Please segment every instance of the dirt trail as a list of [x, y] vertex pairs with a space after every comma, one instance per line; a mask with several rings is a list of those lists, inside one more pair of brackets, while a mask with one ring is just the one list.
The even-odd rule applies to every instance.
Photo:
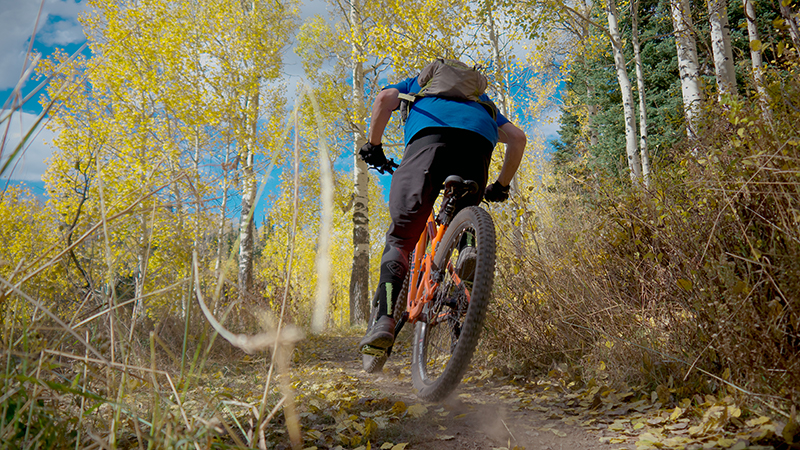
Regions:
[[[362, 370], [360, 354], [356, 352], [358, 336], [316, 338], [300, 349], [297, 368], [307, 367], [309, 372], [323, 370], [340, 371], [342, 378], [352, 380], [358, 397], [354, 410], [361, 409], [360, 417], [380, 416], [378, 411], [389, 409], [401, 402], [408, 410], [389, 421], [377, 422], [383, 425], [368, 436], [372, 449], [389, 448], [401, 443], [407, 443], [406, 450], [427, 449], [536, 449], [547, 450], [590, 449], [636, 449], [632, 443], [608, 443], [619, 434], [608, 431], [608, 423], [614, 422], [612, 417], [595, 416], [587, 427], [587, 418], [579, 416], [562, 395], [549, 397], [523, 394], [524, 388], [507, 379], [503, 380], [477, 368], [471, 369], [460, 386], [449, 399], [441, 403], [428, 403], [420, 401], [413, 392], [409, 368], [410, 361], [408, 339], [402, 336], [395, 353], [389, 360], [382, 374], [367, 374]], [[314, 444], [319, 448], [338, 448], [321, 440]], [[349, 388], [340, 382], [340, 390]], [[359, 448], [345, 445], [339, 448]]]

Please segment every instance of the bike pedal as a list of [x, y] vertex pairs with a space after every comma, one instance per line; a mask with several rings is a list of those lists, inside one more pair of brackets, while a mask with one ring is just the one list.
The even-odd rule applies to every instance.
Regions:
[[368, 345], [361, 346], [360, 352], [365, 355], [376, 357], [382, 356], [386, 353], [387, 349], [385, 349]]

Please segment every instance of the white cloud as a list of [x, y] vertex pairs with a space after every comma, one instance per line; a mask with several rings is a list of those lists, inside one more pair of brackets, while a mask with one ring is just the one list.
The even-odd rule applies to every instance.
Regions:
[[[52, 156], [53, 150], [49, 143], [53, 142], [55, 135], [52, 131], [46, 129], [43, 121], [32, 135], [27, 144], [2, 176], [3, 179], [11, 178], [16, 180], [39, 181], [49, 165], [45, 162]], [[20, 142], [21, 138], [26, 135], [33, 125], [37, 117], [36, 115], [22, 112], [17, 112], [12, 116], [5, 144], [0, 153], [0, 168]], [[8, 122], [4, 122], [0, 128], [0, 140], [5, 132]], [[2, 111], [4, 116], [6, 111]]]
[[[21, 74], [30, 39], [38, 16], [39, 21], [37, 34], [34, 43], [34, 50], [44, 51], [48, 49], [36, 47], [44, 46], [49, 47], [56, 45], [62, 46], [83, 41], [85, 38], [80, 25], [77, 21], [78, 14], [86, 8], [86, 2], [79, 3], [74, 0], [0, 0], [0, 41], [3, 45], [0, 49], [0, 90], [13, 88], [17, 83]], [[42, 7], [42, 13], [39, 17], [39, 8]]]
[[547, 140], [557, 139], [560, 128], [560, 124], [559, 120], [561, 112], [558, 106], [552, 106], [545, 111], [541, 116], [528, 125], [527, 130], [532, 133], [540, 135]]

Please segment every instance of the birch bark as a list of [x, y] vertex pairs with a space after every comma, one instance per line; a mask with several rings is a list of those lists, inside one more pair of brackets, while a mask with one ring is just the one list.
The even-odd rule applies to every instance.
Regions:
[[645, 186], [649, 188], [650, 182], [650, 165], [647, 135], [647, 125], [646, 102], [645, 86], [640, 48], [639, 35], [638, 30], [639, 16], [638, 12], [639, 0], [632, 2], [632, 41], [634, 53], [639, 103], [639, 147], [642, 169], [642, 179]]
[[769, 105], [769, 101], [764, 82], [763, 60], [761, 50], [761, 44], [755, 20], [756, 16], [754, 4], [754, 0], [743, 0], [744, 7], [747, 24], [752, 68], [753, 72], [753, 82], [758, 96], [758, 100], [762, 111], [762, 117], [768, 123], [772, 123], [772, 114]]
[[718, 94], [720, 99], [726, 95], [736, 95], [737, 85], [731, 44], [726, 0], [708, 0], [709, 21], [711, 28], [711, 35], [712, 51], [714, 59], [715, 75], [718, 88]]
[[693, 25], [688, 0], [671, 0], [672, 16], [676, 42], [678, 62], [684, 108], [687, 126], [687, 134], [693, 137], [696, 127], [697, 111], [702, 98], [700, 89], [698, 61], [695, 37], [693, 33]]
[[[358, 151], [365, 142], [366, 133], [363, 119], [366, 115], [364, 104], [364, 70], [362, 61], [364, 48], [354, 39], [351, 45], [351, 55], [353, 86], [352, 95], [352, 102], [354, 110], [352, 122], [356, 125], [353, 135], [354, 181], [353, 236], [354, 254], [350, 282], [350, 323], [353, 325], [365, 322], [369, 315], [369, 245], [370, 241], [369, 230], [368, 187], [369, 178], [367, 164], [359, 158]], [[359, 0], [352, 0], [350, 7], [350, 16], [351, 32], [354, 38], [361, 35], [360, 28], [361, 18], [359, 14]]]
[[627, 73], [625, 57], [624, 57], [618, 24], [618, 14], [615, 0], [608, 0], [607, 9], [608, 22], [618, 81], [622, 97], [625, 126], [627, 160], [631, 178], [634, 183], [640, 182], [642, 175], [642, 169], [637, 147], [637, 137], [631, 84]]

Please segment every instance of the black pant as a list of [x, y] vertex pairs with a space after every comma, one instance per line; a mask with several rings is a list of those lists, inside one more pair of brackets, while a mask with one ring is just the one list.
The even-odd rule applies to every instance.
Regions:
[[[403, 160], [393, 176], [390, 189], [389, 209], [392, 222], [386, 235], [386, 246], [382, 257], [380, 279], [375, 298], [380, 314], [391, 315], [396, 298], [408, 269], [408, 255], [414, 248], [423, 230], [445, 180], [448, 176], [457, 175], [466, 180], [475, 180], [479, 186], [479, 191], [475, 194], [463, 197], [456, 205], [457, 209], [478, 204], [482, 198], [488, 178], [488, 170], [493, 149], [492, 145], [485, 137], [470, 131], [451, 128], [429, 128], [418, 133], [406, 147]], [[385, 283], [392, 283], [391, 295], [386, 299]], [[383, 304], [384, 299], [389, 300], [388, 306]]]

